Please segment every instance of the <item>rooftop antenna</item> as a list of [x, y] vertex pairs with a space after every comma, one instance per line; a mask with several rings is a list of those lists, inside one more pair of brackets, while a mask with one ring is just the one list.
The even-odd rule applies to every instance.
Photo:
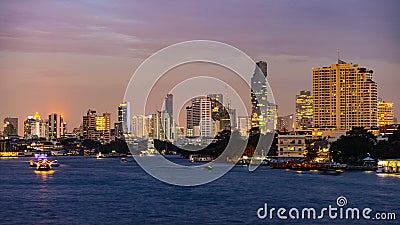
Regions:
[[340, 49], [337, 49], [337, 61], [339, 65], [340, 63]]

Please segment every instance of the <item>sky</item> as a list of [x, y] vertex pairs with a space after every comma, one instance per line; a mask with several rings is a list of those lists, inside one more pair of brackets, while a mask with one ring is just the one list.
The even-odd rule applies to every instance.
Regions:
[[383, 100], [395, 102], [395, 116], [400, 118], [400, 101], [397, 90], [400, 83], [400, 53], [399, 42], [400, 38], [399, 1], [340, 0], [336, 1], [292, 0], [260, 1], [110, 1], [40, 1], [1, 1], [0, 9], [0, 119], [7, 117], [18, 117], [21, 135], [23, 120], [37, 111], [44, 117], [53, 112], [63, 114], [70, 130], [80, 125], [83, 116], [89, 108], [102, 112], [111, 112], [115, 122], [118, 104], [122, 101], [129, 79], [140, 64], [153, 53], [169, 45], [184, 41], [202, 39], [224, 42], [241, 50], [255, 60], [266, 60], [269, 66], [268, 81], [273, 89], [280, 116], [294, 113], [295, 95], [301, 90], [312, 90], [311, 68], [329, 65], [337, 61], [337, 49], [341, 49], [341, 59], [361, 65], [374, 70], [374, 79], [378, 85], [378, 94]]

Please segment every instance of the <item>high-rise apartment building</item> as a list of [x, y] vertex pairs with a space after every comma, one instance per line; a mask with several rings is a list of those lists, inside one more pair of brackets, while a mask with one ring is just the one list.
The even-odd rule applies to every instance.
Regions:
[[82, 136], [84, 139], [88, 139], [101, 142], [102, 143], [109, 143], [111, 138], [111, 114], [109, 113], [103, 113], [102, 117], [97, 115], [95, 110], [88, 109], [87, 114], [83, 116], [82, 129]]
[[305, 130], [312, 127], [313, 113], [313, 98], [310, 91], [306, 91], [302, 90], [304, 91], [300, 91], [300, 95], [296, 95], [296, 128], [299, 130]]
[[394, 123], [394, 118], [393, 105], [394, 103], [392, 102], [378, 101], [377, 106], [377, 126], [380, 127], [387, 125], [395, 124]]
[[141, 138], [147, 138], [149, 133], [149, 128], [150, 124], [149, 117], [144, 115], [138, 115], [133, 117], [132, 128], [132, 133], [134, 137]]
[[66, 124], [62, 115], [54, 113], [53, 113], [48, 116], [48, 133], [49, 139], [52, 139], [59, 138], [65, 134], [66, 132]]
[[338, 64], [333, 64], [329, 67], [315, 68], [312, 69], [313, 79], [313, 118], [314, 126], [318, 128], [335, 128], [339, 130], [348, 130], [355, 126], [369, 127], [376, 126], [377, 122], [377, 85], [373, 80], [373, 71], [364, 67], [338, 60]]
[[203, 137], [212, 137], [213, 131], [213, 126], [212, 128], [213, 122], [211, 111], [211, 101], [203, 98], [200, 103], [200, 135]]

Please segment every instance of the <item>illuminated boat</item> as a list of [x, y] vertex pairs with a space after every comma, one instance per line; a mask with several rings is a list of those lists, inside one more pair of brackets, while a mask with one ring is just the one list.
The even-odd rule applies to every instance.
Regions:
[[29, 161], [29, 166], [32, 167], [36, 167], [37, 166], [37, 162], [36, 162], [32, 160]]
[[43, 153], [41, 153], [33, 155], [35, 156], [35, 159], [34, 160], [30, 160], [29, 162], [29, 166], [32, 167], [36, 167], [39, 161], [48, 160], [47, 154]]
[[37, 161], [37, 165], [36, 170], [39, 171], [47, 171], [51, 170], [51, 162], [47, 160], [42, 160], [38, 162]]

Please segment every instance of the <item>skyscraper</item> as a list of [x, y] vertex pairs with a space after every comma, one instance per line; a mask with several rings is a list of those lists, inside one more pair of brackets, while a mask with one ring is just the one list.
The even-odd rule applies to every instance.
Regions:
[[97, 115], [95, 110], [93, 110], [89, 109], [86, 114], [83, 118], [82, 127], [82, 136], [84, 139], [88, 139], [101, 142], [102, 143], [108, 143], [110, 142], [111, 134], [111, 114], [109, 113], [103, 113], [102, 117]]
[[3, 131], [3, 135], [5, 136], [14, 135], [18, 135], [18, 118], [14, 118], [8, 117], [4, 119]]
[[139, 138], [144, 138], [148, 137], [149, 130], [148, 129], [149, 124], [150, 126], [149, 118], [148, 116], [142, 115], [136, 115], [138, 116], [134, 116], [133, 119], [132, 126], [133, 124], [132, 130], [133, 136]]
[[193, 110], [191, 106], [187, 106], [186, 109], [186, 136], [189, 137], [193, 137], [194, 135], [194, 131], [193, 114]]
[[203, 97], [197, 97], [192, 99], [191, 104], [190, 106], [186, 107], [186, 136], [190, 137], [195, 136], [197, 136], [201, 135], [200, 132], [201, 109], [201, 101], [207, 98]]
[[170, 121], [172, 125], [173, 119], [173, 94], [167, 94], [166, 98], [165, 99], [165, 109], [166, 111], [169, 115], [171, 119]]
[[356, 64], [349, 63], [339, 60], [337, 64], [333, 64], [329, 67], [315, 68], [312, 69], [313, 79], [313, 119], [315, 127], [326, 128], [335, 128], [339, 130], [348, 130], [355, 126], [369, 127], [376, 126], [377, 122], [376, 111], [377, 113], [377, 85], [373, 80], [373, 71], [364, 67], [361, 67]]
[[[125, 134], [129, 134], [131, 133], [131, 129], [130, 112], [130, 102], [125, 102], [120, 104], [119, 103], [118, 112], [118, 121], [121, 125], [122, 124], [122, 132]], [[121, 131], [118, 131], [119, 134]]]
[[96, 120], [95, 118], [96, 124], [96, 132], [93, 133], [92, 140], [94, 137], [94, 139], [99, 141], [102, 143], [108, 143], [110, 142], [111, 134], [110, 130], [111, 118], [111, 114], [109, 113], [103, 113], [103, 115], [101, 116], [96, 116]]
[[266, 79], [267, 75], [267, 63], [263, 61], [256, 62], [256, 67], [253, 75], [251, 79], [251, 91], [252, 113], [252, 127], [258, 127], [261, 133], [269, 132], [274, 129], [268, 125], [274, 124], [275, 117], [276, 113], [276, 106], [273, 102], [269, 101], [268, 95], [269, 95], [267, 87]]
[[54, 113], [53, 113], [48, 116], [48, 131], [49, 139], [52, 139], [59, 138], [65, 134], [66, 132], [66, 124], [62, 115]]
[[380, 127], [382, 126], [394, 124], [394, 121], [393, 102], [387, 102], [379, 100], [377, 104], [377, 126]]
[[86, 114], [86, 115], [83, 116], [82, 129], [82, 135], [83, 139], [90, 139], [90, 134], [96, 130], [96, 111], [94, 110], [89, 109]]
[[212, 137], [212, 130], [213, 132], [212, 124], [213, 126], [212, 120], [213, 122], [211, 115], [211, 101], [203, 98], [200, 103], [200, 135], [203, 137]]
[[300, 95], [296, 95], [296, 125], [297, 129], [302, 130], [304, 130], [312, 127], [313, 111], [313, 98], [310, 91], [306, 91], [302, 90], [304, 91], [300, 91]]
[[24, 121], [24, 137], [29, 139], [32, 138], [44, 138], [48, 136], [48, 124], [47, 122], [42, 120], [38, 112], [36, 112], [34, 116], [28, 116], [27, 120]]
[[168, 93], [165, 99], [165, 109], [163, 113], [163, 120], [166, 120], [167, 114], [169, 118], [168, 120], [169, 122], [168, 126], [164, 127], [166, 138], [170, 140], [174, 139], [175, 132], [174, 130], [175, 124], [173, 114], [173, 95]]

